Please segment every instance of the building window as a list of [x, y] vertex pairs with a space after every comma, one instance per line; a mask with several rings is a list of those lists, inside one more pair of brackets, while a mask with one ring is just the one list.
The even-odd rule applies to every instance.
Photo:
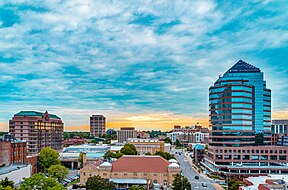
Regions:
[[103, 176], [107, 176], [107, 173], [103, 173]]
[[86, 175], [84, 171], [83, 174], [84, 177]]
[[156, 179], [152, 181], [154, 182], [152, 183], [157, 184], [157, 180]]
[[124, 176], [127, 176], [129, 174], [125, 173], [124, 172]]
[[118, 174], [119, 173], [114, 173], [114, 176], [117, 176]]
[[157, 176], [157, 174], [153, 174], [153, 176]]
[[137, 176], [137, 173], [134, 173], [134, 176]]

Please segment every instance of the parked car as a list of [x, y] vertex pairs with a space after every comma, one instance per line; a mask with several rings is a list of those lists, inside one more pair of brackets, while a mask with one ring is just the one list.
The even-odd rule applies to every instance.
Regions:
[[195, 179], [199, 179], [199, 176], [195, 176]]
[[78, 189], [79, 187], [79, 185], [77, 184], [73, 184], [72, 187], [72, 189]]
[[203, 188], [204, 187], [207, 187], [207, 184], [206, 183], [202, 183]]
[[226, 182], [221, 182], [218, 184], [222, 185], [226, 185]]

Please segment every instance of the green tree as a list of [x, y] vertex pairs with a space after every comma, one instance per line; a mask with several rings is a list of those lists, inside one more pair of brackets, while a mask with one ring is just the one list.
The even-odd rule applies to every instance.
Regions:
[[4, 188], [8, 187], [9, 186], [13, 188], [14, 186], [14, 182], [9, 180], [7, 177], [6, 178], [0, 181], [0, 185]]
[[236, 180], [230, 179], [232, 180], [228, 180], [228, 189], [231, 190], [238, 190], [239, 188], [240, 185], [241, 187], [242, 183], [240, 180]]
[[130, 190], [144, 190], [146, 189], [142, 186], [136, 185], [132, 185], [134, 186], [131, 186]]
[[162, 157], [167, 160], [173, 159], [175, 157], [173, 155], [167, 152], [158, 151], [154, 154], [157, 155], [158, 155]]
[[115, 158], [118, 159], [124, 155], [123, 153], [119, 152], [117, 152]]
[[179, 175], [181, 174], [176, 174], [176, 176], [174, 178], [172, 185], [173, 186], [172, 189], [175, 190], [185, 189], [186, 190], [191, 190], [191, 185], [187, 178], [183, 176]]
[[61, 163], [59, 157], [59, 153], [55, 150], [49, 147], [45, 147], [47, 148], [42, 148], [39, 154], [38, 162], [40, 165], [44, 170], [46, 172], [49, 167], [53, 165], [56, 165]]
[[53, 165], [49, 167], [48, 172], [49, 177], [52, 177], [57, 179], [59, 181], [57, 182], [61, 182], [63, 179], [67, 178], [66, 177], [69, 173], [69, 169], [64, 166], [60, 165]]
[[148, 152], [146, 153], [144, 154], [146, 155], [153, 155], [149, 152]]
[[65, 188], [54, 178], [49, 177], [45, 177], [45, 175], [41, 173], [40, 173], [32, 175], [30, 178], [24, 178], [24, 181], [21, 185], [20, 183], [20, 188], [17, 190], [63, 190], [67, 189]]
[[172, 146], [172, 142], [170, 138], [168, 137], [167, 136], [164, 140], [165, 143], [170, 143]]
[[78, 159], [78, 161], [80, 164], [80, 169], [83, 168], [84, 163], [83, 158], [83, 152], [80, 152]]
[[174, 143], [176, 147], [183, 147], [179, 140], [177, 138], [175, 142], [176, 143]]
[[110, 182], [109, 183], [109, 179], [105, 179], [101, 178], [98, 174], [97, 176], [95, 176], [88, 178], [87, 182], [86, 183], [86, 190], [93, 190], [97, 189], [106, 190], [114, 190], [116, 187], [114, 183]]
[[125, 155], [137, 155], [137, 151], [135, 146], [132, 144], [126, 143], [128, 144], [125, 144], [123, 148], [121, 148], [120, 152], [124, 154]]
[[103, 158], [104, 156], [104, 159], [111, 158], [115, 158], [116, 156], [117, 155], [110, 150], [109, 150], [104, 154]]

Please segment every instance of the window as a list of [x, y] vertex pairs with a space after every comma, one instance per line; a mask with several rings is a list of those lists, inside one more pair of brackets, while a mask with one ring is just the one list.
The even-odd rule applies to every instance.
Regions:
[[114, 176], [117, 176], [118, 174], [119, 173], [114, 173]]
[[124, 172], [124, 176], [127, 176], [129, 174], [125, 173]]
[[157, 176], [157, 174], [153, 174], [153, 176]]
[[107, 176], [107, 173], [103, 173], [103, 176]]
[[157, 184], [157, 180], [155, 180], [157, 179], [153, 180], [153, 183]]
[[83, 173], [84, 177], [86, 174], [84, 171]]

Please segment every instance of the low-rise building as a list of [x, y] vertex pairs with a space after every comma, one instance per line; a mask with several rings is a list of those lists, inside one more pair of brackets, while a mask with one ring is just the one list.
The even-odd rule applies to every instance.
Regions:
[[32, 173], [31, 172], [32, 169], [30, 164], [13, 164], [8, 166], [2, 167], [0, 169], [0, 180], [2, 180], [6, 178], [6, 176], [9, 180], [13, 181], [15, 185], [18, 185], [22, 181], [24, 177], [27, 178], [31, 177]]
[[268, 175], [266, 176], [259, 176], [244, 178], [243, 181], [244, 182], [246, 183], [246, 186], [243, 186], [239, 187], [239, 190], [284, 190], [288, 188], [288, 175]]
[[26, 163], [27, 150], [26, 141], [22, 140], [18, 140], [11, 135], [6, 135], [0, 138], [0, 153], [1, 151], [0, 158], [0, 165], [5, 165], [7, 166], [11, 164], [22, 164]]
[[129, 138], [128, 141], [128, 143], [133, 145], [135, 146], [137, 151], [139, 155], [144, 155], [147, 153], [154, 154], [158, 151], [165, 152], [170, 152], [171, 146], [169, 143], [164, 143], [164, 141], [160, 141], [157, 139], [145, 139]]
[[117, 131], [118, 142], [121, 143], [126, 143], [128, 142], [128, 138], [137, 138], [137, 132], [134, 127], [121, 127], [123, 128], [119, 128], [121, 129]]
[[172, 183], [176, 174], [180, 174], [181, 169], [179, 165], [175, 163], [171, 163], [159, 156], [137, 156], [125, 155], [112, 163], [104, 162], [98, 166], [94, 164], [88, 164], [80, 170], [80, 183], [85, 184], [88, 178], [92, 176], [98, 175], [104, 178], [109, 179], [115, 183], [118, 189], [122, 187], [126, 188], [133, 185], [139, 185], [147, 187], [151, 187], [154, 184], [158, 184], [165, 189], [172, 186]]
[[73, 136], [75, 137], [64, 140], [64, 143], [63, 141], [64, 147], [65, 147], [73, 145], [80, 145], [87, 144], [88, 142], [88, 140], [86, 139], [81, 138], [78, 136]]

